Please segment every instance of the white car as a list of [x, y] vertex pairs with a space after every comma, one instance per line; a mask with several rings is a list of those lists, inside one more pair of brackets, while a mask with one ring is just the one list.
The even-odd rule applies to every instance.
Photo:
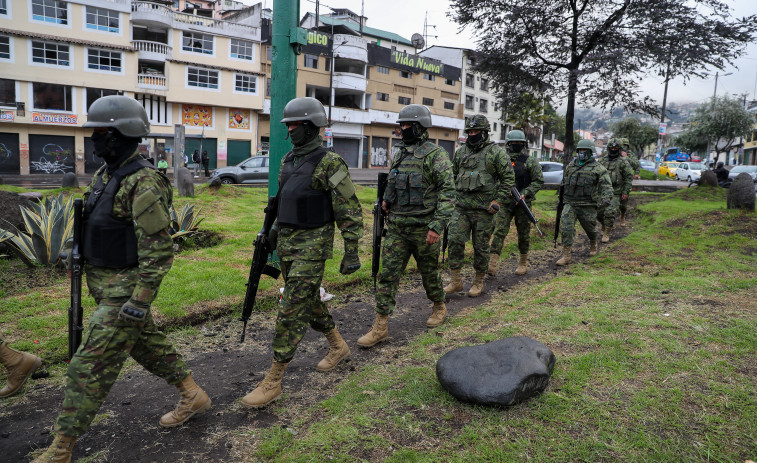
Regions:
[[690, 182], [694, 181], [698, 181], [701, 177], [702, 172], [704, 168], [702, 163], [689, 162], [682, 162], [677, 168], [675, 175], [677, 180], [684, 180]]
[[542, 166], [543, 177], [545, 184], [561, 184], [563, 177], [563, 164], [556, 162], [543, 161], [538, 163]]
[[745, 172], [751, 176], [753, 180], [757, 181], [757, 166], [747, 165], [742, 165], [740, 166], [736, 166], [732, 168], [729, 172], [729, 179], [735, 179], [740, 173]]

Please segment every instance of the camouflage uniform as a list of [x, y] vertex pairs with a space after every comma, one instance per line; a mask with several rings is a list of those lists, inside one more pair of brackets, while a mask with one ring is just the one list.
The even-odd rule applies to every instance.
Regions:
[[[173, 260], [173, 244], [168, 228], [170, 221], [169, 209], [173, 194], [169, 180], [162, 174], [150, 168], [144, 168], [124, 178], [113, 200], [113, 215], [133, 222], [137, 241], [139, 266], [117, 269], [84, 265], [90, 293], [98, 305], [87, 326], [80, 347], [70, 362], [67, 372], [67, 385], [62, 410], [57, 421], [58, 431], [67, 436], [80, 436], [84, 434], [118, 376], [124, 362], [130, 356], [152, 373], [166, 380], [169, 384], [178, 385], [190, 374], [190, 370], [164, 334], [157, 329], [148, 310], [144, 323], [119, 320], [120, 308], [130, 299], [149, 306], [156, 297], [162, 280], [171, 267]], [[100, 174], [105, 184], [110, 177], [105, 165], [95, 176], [85, 192], [85, 203]], [[135, 203], [144, 195], [151, 196], [158, 200], [148, 209], [139, 210]], [[138, 159], [136, 153], [121, 165]], [[158, 226], [163, 225], [158, 232], [147, 233]]]
[[[274, 359], [281, 363], [287, 363], [293, 358], [298, 344], [306, 333], [308, 325], [317, 331], [324, 333], [331, 331], [336, 325], [326, 306], [321, 300], [319, 292], [325, 267], [325, 260], [333, 258], [333, 245], [335, 228], [333, 222], [318, 228], [297, 228], [279, 225], [277, 252], [280, 258], [285, 287], [277, 319], [273, 344]], [[333, 152], [328, 152], [315, 168], [312, 177], [311, 188], [330, 192], [335, 221], [345, 242], [357, 242], [363, 235], [362, 211], [346, 164], [340, 156]], [[323, 138], [319, 136], [294, 152], [295, 167], [324, 142]]]
[[[509, 231], [511, 221], [514, 217], [518, 236], [518, 247], [520, 254], [527, 254], [530, 247], [530, 237], [531, 223], [522, 207], [516, 206], [516, 199], [508, 193], [506, 202], [502, 203], [502, 207], [494, 219], [494, 230], [492, 234], [491, 249], [491, 254], [501, 255], [504, 241]], [[529, 174], [531, 181], [527, 187], [520, 190], [521, 194], [525, 196], [525, 200], [530, 210], [532, 202], [538, 191], [542, 188], [544, 183], [541, 165], [533, 156], [528, 156], [524, 166]]]
[[[638, 177], [641, 169], [639, 160], [637, 156], [628, 149], [629, 145], [627, 139], [622, 139], [623, 143], [623, 146], [626, 151], [627, 156], [626, 159], [629, 163], [633, 171], [634, 176]], [[621, 199], [619, 208], [621, 213], [624, 218], [627, 211], [627, 207], [628, 201], [630, 194], [624, 199]]]
[[482, 274], [487, 269], [489, 257], [489, 242], [495, 215], [488, 212], [491, 201], [495, 201], [502, 207], [510, 195], [509, 191], [515, 183], [513, 170], [507, 152], [490, 141], [486, 141], [474, 148], [465, 143], [455, 154], [453, 161], [453, 171], [456, 193], [454, 202], [455, 206], [448, 232], [449, 246], [449, 269], [460, 269], [463, 264], [465, 245], [470, 235], [472, 239], [474, 254], [473, 268]]
[[609, 206], [599, 206], [597, 213], [597, 217], [600, 223], [605, 227], [612, 229], [622, 200], [622, 196], [630, 193], [632, 187], [633, 173], [630, 163], [623, 157], [619, 155], [614, 158], [607, 156], [601, 157], [598, 162], [607, 170], [611, 180], [613, 189], [613, 197]]
[[597, 203], [609, 204], [612, 199], [612, 185], [609, 175], [604, 167], [592, 159], [582, 165], [578, 165], [578, 160], [574, 159], [565, 170], [562, 185], [565, 204], [561, 216], [562, 238], [562, 246], [567, 247], [572, 246], [575, 235], [575, 223], [577, 219], [591, 241], [597, 241]]
[[[395, 146], [399, 149], [391, 164], [384, 200], [390, 204], [386, 237], [383, 242], [382, 268], [376, 291], [376, 313], [389, 316], [395, 308], [395, 300], [401, 274], [404, 270], [411, 255], [415, 258], [427, 297], [435, 303], [444, 302], [445, 296], [438, 266], [441, 239], [433, 244], [426, 244], [426, 237], [429, 230], [441, 235], [452, 214], [455, 193], [452, 174], [452, 164], [446, 150], [428, 141], [428, 133], [424, 132], [413, 145], [406, 145], [403, 141]], [[422, 172], [407, 172], [414, 170]]]

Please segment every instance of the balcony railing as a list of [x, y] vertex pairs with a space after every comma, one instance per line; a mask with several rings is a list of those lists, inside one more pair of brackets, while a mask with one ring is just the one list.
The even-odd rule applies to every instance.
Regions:
[[145, 88], [163, 89], [167, 88], [167, 81], [165, 75], [157, 74], [145, 74], [141, 73], [137, 74], [138, 82], [138, 86]]
[[255, 36], [259, 38], [260, 34], [260, 28], [253, 26], [222, 20], [175, 11], [166, 6], [150, 2], [144, 2], [136, 1], [132, 3], [132, 13], [142, 13], [156, 15], [160, 16], [162, 21], [169, 23], [175, 28], [186, 29], [184, 26], [199, 26], [220, 32], [230, 35], [239, 36]]
[[151, 53], [159, 54], [167, 56], [171, 56], [172, 50], [171, 46], [163, 43], [141, 40], [133, 40], [132, 43], [134, 47], [139, 51]]

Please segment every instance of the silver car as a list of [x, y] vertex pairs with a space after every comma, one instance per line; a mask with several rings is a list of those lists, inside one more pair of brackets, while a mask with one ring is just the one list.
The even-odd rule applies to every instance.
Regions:
[[702, 172], [704, 168], [703, 163], [687, 162], [683, 162], [677, 167], [676, 171], [675, 176], [677, 180], [684, 180], [690, 182], [694, 181], [698, 181], [701, 177]]
[[211, 176], [211, 180], [218, 177], [223, 184], [237, 184], [268, 183], [269, 165], [269, 156], [253, 156], [238, 164], [236, 166], [224, 167], [216, 169]]
[[757, 166], [749, 165], [743, 165], [739, 166], [734, 166], [729, 172], [729, 179], [735, 179], [740, 173], [745, 172], [751, 176], [753, 180], [757, 181]]
[[539, 162], [542, 168], [544, 181], [545, 184], [561, 184], [563, 176], [563, 164], [556, 162], [544, 161]]

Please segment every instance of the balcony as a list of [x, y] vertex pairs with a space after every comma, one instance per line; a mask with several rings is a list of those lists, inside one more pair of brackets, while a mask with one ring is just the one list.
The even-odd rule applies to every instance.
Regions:
[[343, 34], [334, 34], [334, 54], [339, 57], [355, 60], [366, 64], [368, 60], [367, 45], [367, 41], [361, 37]]
[[131, 18], [136, 24], [169, 26], [176, 29], [185, 30], [197, 30], [211, 34], [220, 34], [259, 41], [261, 37], [261, 32], [259, 27], [179, 12], [173, 10], [166, 6], [150, 2], [136, 1], [132, 3], [132, 13]]
[[167, 90], [167, 80], [165, 75], [159, 74], [151, 74], [141, 73], [136, 75], [138, 79], [137, 86], [140, 88], [148, 89]]
[[139, 51], [138, 59], [142, 59], [156, 61], [164, 61], [172, 57], [172, 48], [169, 44], [142, 40], [133, 40], [132, 43], [133, 47]]
[[334, 72], [333, 79], [333, 87], [336, 89], [348, 89], [360, 92], [366, 92], [366, 81], [365, 77], [358, 74]]

